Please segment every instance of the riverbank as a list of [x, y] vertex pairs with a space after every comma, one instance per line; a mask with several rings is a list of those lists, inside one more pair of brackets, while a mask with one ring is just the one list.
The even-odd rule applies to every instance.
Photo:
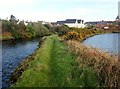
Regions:
[[107, 87], [120, 87], [120, 79], [119, 81], [120, 75], [119, 76], [120, 72], [120, 59], [119, 61], [118, 56], [113, 55], [108, 53], [109, 52], [104, 52], [98, 49], [92, 47], [88, 47], [82, 44], [78, 41], [72, 40], [68, 40], [70, 41], [67, 41], [68, 46], [69, 44], [69, 49], [73, 52], [74, 52], [78, 55], [77, 60], [79, 67], [81, 67], [86, 66], [90, 68], [96, 72], [97, 72], [98, 77], [100, 85], [100, 86], [104, 87], [102, 86]]
[[[28, 62], [22, 63], [20, 67], [16, 70], [16, 72], [12, 78], [19, 75], [20, 73], [18, 72], [23, 72], [20, 70], [25, 70], [19, 78], [17, 78], [17, 82], [10, 87], [47, 87], [45, 86], [52, 87], [71, 87], [69, 86], [73, 87], [82, 86], [80, 87], [91, 86], [99, 86], [99, 81], [98, 81], [96, 72], [91, 70], [88, 66], [79, 68], [78, 64], [76, 60], [77, 56], [74, 52], [71, 52], [68, 48], [67, 44], [61, 40], [60, 39], [59, 37], [54, 35], [54, 36], [45, 37], [44, 39], [45, 39], [41, 45], [40, 49], [39, 47], [38, 49], [32, 57], [30, 57], [30, 61]], [[24, 68], [25, 65], [28, 68]]]

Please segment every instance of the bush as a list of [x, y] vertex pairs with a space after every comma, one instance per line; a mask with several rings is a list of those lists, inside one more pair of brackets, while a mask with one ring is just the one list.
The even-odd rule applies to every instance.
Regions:
[[51, 29], [53, 27], [49, 24], [44, 24], [44, 25], [47, 29]]
[[36, 37], [37, 34], [33, 26], [31, 25], [27, 25], [27, 30], [31, 38], [32, 37]]
[[10, 22], [7, 20], [3, 20], [2, 23], [2, 32], [10, 31]]
[[69, 33], [70, 29], [68, 26], [64, 25], [62, 26], [58, 26], [54, 28], [55, 30], [55, 32], [57, 32], [59, 36], [67, 34], [68, 31]]
[[95, 30], [91, 29], [90, 31], [90, 29], [86, 29], [85, 27], [85, 29], [81, 28], [71, 28], [72, 30], [68, 32], [68, 33], [63, 36], [63, 39], [68, 40], [72, 39], [81, 41], [86, 38], [93, 35], [103, 33], [105, 33], [105, 31], [101, 30]]
[[49, 31], [44, 25], [43, 26], [41, 22], [37, 23], [33, 23], [33, 25], [35, 28], [36, 33], [37, 31], [37, 35], [41, 37], [42, 36], [49, 35]]

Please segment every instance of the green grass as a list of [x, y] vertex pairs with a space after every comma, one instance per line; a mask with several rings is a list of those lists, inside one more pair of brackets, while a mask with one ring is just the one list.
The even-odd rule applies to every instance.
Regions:
[[63, 42], [60, 40], [58, 36], [54, 35], [52, 36], [46, 37], [44, 42], [43, 42], [41, 46], [36, 52], [35, 57], [34, 55], [34, 60], [30, 62], [28, 67], [22, 74], [16, 83], [11, 86], [12, 87], [69, 87], [83, 86], [98, 86], [99, 84], [97, 78], [96, 73], [89, 68], [87, 67], [79, 67], [76, 60], [78, 56], [68, 50], [68, 46]]

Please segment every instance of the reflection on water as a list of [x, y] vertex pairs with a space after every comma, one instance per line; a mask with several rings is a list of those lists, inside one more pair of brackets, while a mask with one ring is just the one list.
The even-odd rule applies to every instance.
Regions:
[[29, 55], [33, 53], [38, 46], [39, 42], [39, 40], [25, 41], [16, 41], [10, 40], [12, 41], [3, 41], [2, 44], [2, 87], [6, 87], [10, 86], [9, 79], [11, 74], [20, 63], [21, 61]]
[[111, 34], [107, 34], [97, 35], [93, 37], [91, 37], [82, 42], [85, 43], [83, 44], [90, 46], [102, 49], [102, 50], [107, 51], [111, 53], [120, 53], [120, 43], [119, 45], [120, 39], [119, 40], [120, 36], [120, 33], [113, 33]]

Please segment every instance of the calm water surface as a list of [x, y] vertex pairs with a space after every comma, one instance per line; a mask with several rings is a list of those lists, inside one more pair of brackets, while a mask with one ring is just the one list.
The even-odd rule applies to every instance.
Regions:
[[85, 45], [94, 47], [99, 48], [102, 50], [112, 53], [120, 53], [120, 38], [119, 40], [120, 36], [120, 33], [114, 33], [110, 34], [107, 34], [97, 35], [89, 38], [82, 42], [85, 44]]
[[11, 74], [16, 68], [23, 60], [25, 58], [33, 53], [37, 48], [39, 44], [39, 39], [35, 40], [29, 41], [17, 41], [13, 40], [9, 41], [3, 41], [2, 44], [2, 87], [8, 87], [10, 86], [9, 79]]

